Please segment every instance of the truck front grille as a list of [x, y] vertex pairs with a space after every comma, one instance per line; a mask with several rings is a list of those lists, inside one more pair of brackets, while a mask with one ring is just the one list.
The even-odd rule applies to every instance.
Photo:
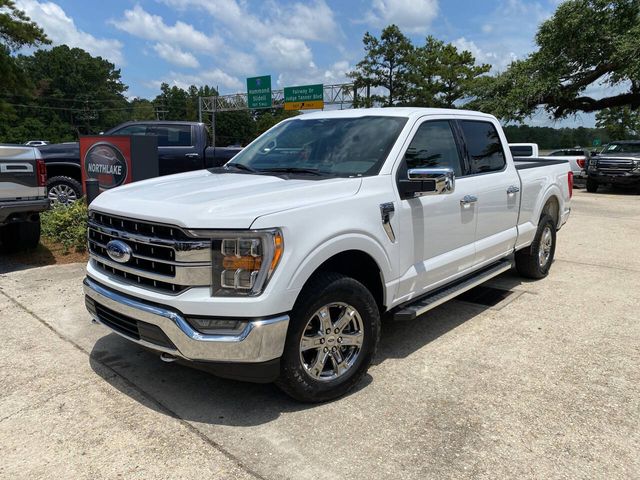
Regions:
[[632, 160], [615, 160], [599, 159], [597, 165], [597, 169], [602, 173], [614, 173], [612, 174], [630, 172], [634, 166]]
[[[119, 280], [145, 288], [174, 295], [179, 294], [191, 287], [211, 286], [211, 242], [191, 237], [178, 227], [124, 218], [97, 212], [91, 212], [89, 221], [88, 238], [89, 252], [94, 266], [110, 276], [118, 277]], [[122, 263], [111, 258], [107, 251], [107, 246], [111, 240], [121, 240], [131, 249], [131, 256], [128, 261]]]

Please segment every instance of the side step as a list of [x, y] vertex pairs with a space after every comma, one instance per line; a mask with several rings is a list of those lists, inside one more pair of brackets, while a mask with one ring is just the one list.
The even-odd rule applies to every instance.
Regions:
[[477, 286], [502, 273], [511, 269], [513, 264], [511, 260], [503, 260], [499, 262], [448, 285], [442, 287], [419, 298], [401, 306], [394, 314], [393, 319], [397, 321], [402, 321], [413, 320], [418, 316]]

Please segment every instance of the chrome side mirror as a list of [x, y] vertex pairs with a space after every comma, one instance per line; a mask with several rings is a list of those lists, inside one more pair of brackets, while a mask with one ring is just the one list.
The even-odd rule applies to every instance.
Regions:
[[448, 194], [453, 193], [455, 189], [455, 174], [452, 168], [417, 168], [408, 170], [408, 180], [412, 182], [421, 183], [415, 196]]

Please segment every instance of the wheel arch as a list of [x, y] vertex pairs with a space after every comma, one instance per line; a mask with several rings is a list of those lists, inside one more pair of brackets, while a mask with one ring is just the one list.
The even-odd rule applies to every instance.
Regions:
[[74, 179], [80, 182], [82, 181], [81, 176], [81, 170], [79, 165], [71, 162], [61, 162], [59, 163], [46, 163], [47, 175], [48, 179], [59, 176], [66, 176]]
[[352, 238], [333, 239], [331, 243], [325, 245], [306, 257], [305, 261], [293, 275], [289, 285], [290, 289], [303, 289], [315, 275], [321, 272], [334, 271], [351, 277], [362, 283], [373, 295], [381, 311], [384, 311], [389, 297], [385, 284], [385, 278], [389, 278], [391, 271], [391, 265], [382, 247], [372, 240], [365, 242], [354, 242]]

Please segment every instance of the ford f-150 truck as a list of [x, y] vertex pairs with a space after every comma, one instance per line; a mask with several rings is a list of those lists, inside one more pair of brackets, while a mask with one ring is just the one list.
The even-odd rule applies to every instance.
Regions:
[[323, 401], [344, 394], [364, 376], [376, 352], [382, 315], [397, 320], [411, 320], [449, 299], [514, 267], [525, 277], [542, 278], [549, 273], [556, 246], [556, 232], [569, 218], [573, 179], [567, 161], [514, 161], [499, 123], [493, 116], [472, 111], [416, 108], [385, 108], [311, 113], [283, 121], [259, 137], [223, 167], [138, 182], [102, 193], [91, 205], [88, 242], [91, 256], [84, 285], [87, 307], [93, 319], [126, 338], [156, 352], [164, 359], [207, 368], [222, 376], [265, 382], [275, 381], [285, 392], [302, 401]]
[[[219, 166], [225, 163], [241, 150], [241, 147], [208, 147], [208, 134], [203, 123], [180, 121], [132, 121], [124, 123], [104, 132], [104, 135], [153, 135], [158, 137], [158, 156], [160, 176]], [[79, 146], [76, 142], [38, 146], [44, 158], [49, 179], [48, 184], [48, 192], [51, 202], [67, 204], [75, 201], [82, 196], [83, 190], [81, 182], [81, 167]]]
[[15, 145], [0, 145], [0, 243], [4, 249], [10, 251], [22, 248], [34, 248], [38, 245], [40, 238], [40, 218], [39, 213], [49, 208], [49, 202], [46, 195], [46, 170], [38, 150], [34, 147]]

